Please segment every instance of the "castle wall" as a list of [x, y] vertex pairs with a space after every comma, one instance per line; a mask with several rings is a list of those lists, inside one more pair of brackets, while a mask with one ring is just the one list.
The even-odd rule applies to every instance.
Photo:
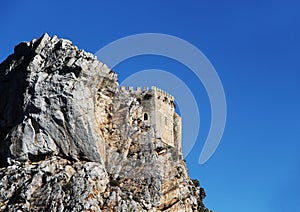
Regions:
[[155, 87], [151, 87], [154, 92], [155, 96], [155, 107], [154, 109], [156, 113], [156, 134], [157, 138], [161, 138], [163, 142], [167, 143], [169, 145], [174, 147], [174, 137], [173, 126], [174, 122], [173, 115], [175, 111], [173, 101], [174, 103], [174, 99], [173, 97], [162, 90]]
[[[143, 107], [143, 113], [142, 117], [144, 124], [150, 126], [154, 129], [156, 129], [156, 128], [155, 124], [157, 119], [155, 109], [155, 99], [153, 91], [148, 91], [146, 95], [145, 93], [141, 99], [141, 104]], [[147, 114], [148, 118], [148, 120], [145, 120], [145, 114]]]
[[134, 90], [132, 86], [127, 88], [123, 87], [120, 88], [121, 91], [127, 91], [133, 95], [140, 103], [142, 106], [142, 117], [143, 125], [148, 126], [153, 128], [155, 132], [155, 137], [162, 140], [165, 143], [181, 151], [181, 118], [175, 111], [174, 97], [162, 90], [153, 86], [152, 86], [150, 91], [147, 86], [143, 90], [138, 87]]
[[174, 123], [173, 127], [174, 135], [174, 142], [175, 148], [179, 151], [177, 152], [181, 152], [182, 148], [182, 121], [180, 116], [176, 113], [174, 113]]
[[[142, 106], [143, 107], [142, 112], [142, 120], [144, 125], [153, 127], [155, 129], [156, 118], [155, 107], [155, 102], [154, 91], [148, 89], [150, 88], [146, 87], [142, 90], [139, 86], [135, 89], [132, 87], [125, 88], [123, 85], [120, 89], [122, 91], [127, 91], [133, 95], [139, 102]], [[147, 120], [144, 119], [145, 115], [145, 113], [147, 114], [148, 118]]]

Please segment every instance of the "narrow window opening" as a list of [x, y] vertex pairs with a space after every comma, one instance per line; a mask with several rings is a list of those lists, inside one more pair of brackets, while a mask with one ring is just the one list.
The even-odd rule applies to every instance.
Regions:
[[147, 113], [144, 113], [144, 121], [148, 120], [148, 118], [149, 118]]

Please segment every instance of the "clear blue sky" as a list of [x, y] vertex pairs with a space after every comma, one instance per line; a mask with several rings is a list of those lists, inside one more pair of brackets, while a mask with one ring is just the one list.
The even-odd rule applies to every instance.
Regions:
[[[209, 129], [210, 116], [209, 104], [204, 90], [195, 91], [194, 78], [188, 74], [177, 74], [188, 82], [201, 108], [201, 128], [196, 146], [186, 159], [191, 177], [198, 179], [207, 192], [206, 205], [216, 212], [273, 212], [300, 211], [300, 92], [300, 2], [288, 0], [264, 0], [240, 1], [236, 0], [220, 1], [209, 0], [181, 1], [87, 1], [31, 1], [14, 1], [2, 0], [0, 4], [0, 61], [4, 60], [13, 50], [14, 45], [24, 40], [30, 40], [44, 33], [70, 39], [81, 48], [93, 53], [105, 45], [119, 38], [132, 34], [150, 32], [164, 33], [176, 36], [188, 41], [201, 50], [213, 64], [223, 84], [226, 95], [228, 110], [226, 128], [220, 145], [211, 159], [204, 165], [198, 165], [199, 154]], [[124, 62], [114, 69], [119, 73], [121, 81], [128, 73], [149, 68], [157, 68], [172, 71], [185, 68], [174, 62], [162, 57], [137, 57]]]

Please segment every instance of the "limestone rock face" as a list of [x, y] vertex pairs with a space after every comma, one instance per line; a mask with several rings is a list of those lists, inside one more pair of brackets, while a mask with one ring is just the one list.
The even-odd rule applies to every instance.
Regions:
[[99, 211], [207, 211], [202, 202], [204, 190], [190, 180], [180, 149], [167, 145], [156, 136], [154, 127], [143, 123], [143, 108], [139, 98], [150, 98], [146, 92], [140, 92], [138, 97], [130, 91], [118, 89], [117, 75], [90, 53], [80, 50], [69, 41], [45, 34], [39, 39], [17, 45], [13, 54], [0, 64], [0, 210], [13, 211], [80, 211], [84, 210]]

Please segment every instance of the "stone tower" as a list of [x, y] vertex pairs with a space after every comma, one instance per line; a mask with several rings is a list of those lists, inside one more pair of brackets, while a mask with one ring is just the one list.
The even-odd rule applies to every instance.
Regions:
[[[142, 120], [145, 125], [153, 128], [154, 130], [156, 139], [161, 139], [165, 143], [170, 146], [174, 147], [181, 151], [181, 141], [182, 137], [181, 132], [181, 117], [175, 112], [175, 108], [174, 97], [162, 90], [154, 86], [152, 86], [150, 91], [147, 86], [142, 90], [139, 86], [135, 91], [132, 87], [128, 87], [128, 91], [136, 98], [143, 107]], [[125, 87], [121, 87], [121, 90], [125, 90]]]

